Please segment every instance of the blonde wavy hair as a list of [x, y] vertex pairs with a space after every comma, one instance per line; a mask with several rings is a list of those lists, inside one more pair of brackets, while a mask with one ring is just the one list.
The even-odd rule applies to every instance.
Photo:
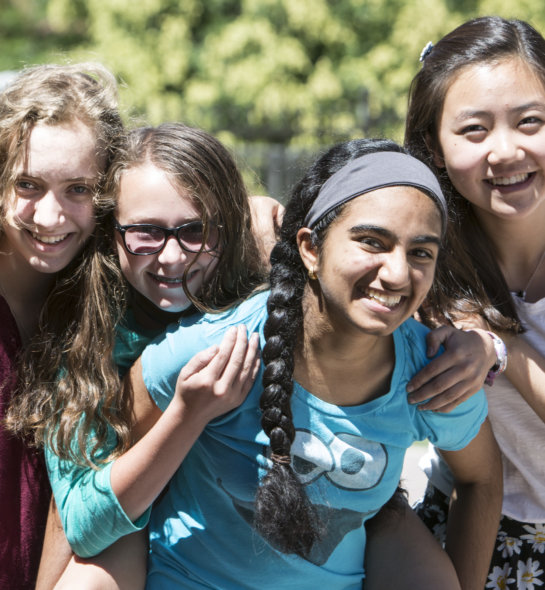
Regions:
[[99, 63], [83, 63], [67, 65], [43, 65], [25, 69], [0, 95], [0, 227], [4, 222], [6, 205], [13, 199], [17, 168], [26, 156], [30, 134], [36, 124], [58, 125], [81, 121], [96, 133], [97, 157], [105, 162], [93, 199], [97, 227], [76, 258], [58, 274], [41, 313], [38, 331], [22, 354], [18, 388], [7, 414], [6, 425], [12, 432], [26, 437], [37, 446], [46, 444], [62, 458], [90, 464], [105, 445], [113, 427], [120, 448], [126, 448], [129, 438], [129, 417], [119, 402], [120, 383], [112, 357], [115, 326], [122, 313], [124, 297], [123, 283], [105, 221], [111, 216], [115, 205], [114, 199], [103, 191], [104, 179], [124, 132], [117, 99], [117, 86], [113, 75]]

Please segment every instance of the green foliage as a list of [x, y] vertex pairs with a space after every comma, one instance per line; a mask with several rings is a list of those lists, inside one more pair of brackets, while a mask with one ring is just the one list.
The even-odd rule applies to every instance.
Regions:
[[122, 102], [131, 106], [133, 115], [154, 124], [164, 120], [181, 120], [205, 128], [231, 143], [244, 144], [256, 142], [278, 143], [300, 148], [327, 144], [357, 135], [389, 136], [401, 140], [408, 86], [419, 65], [420, 50], [430, 40], [434, 41], [465, 20], [482, 13], [527, 19], [539, 29], [545, 31], [545, 4], [537, 0], [455, 0], [206, 0], [108, 0], [0, 0], [0, 69], [15, 69], [24, 64], [58, 59], [62, 51], [73, 60], [94, 59], [102, 61], [116, 73], [122, 83]]
[[55, 32], [47, 17], [47, 0], [0, 0], [0, 71], [7, 70], [15, 70], [31, 63], [41, 63], [50, 60], [52, 53], [59, 54], [60, 49], [68, 49], [77, 45], [80, 41], [79, 31], [73, 27], [60, 34]]

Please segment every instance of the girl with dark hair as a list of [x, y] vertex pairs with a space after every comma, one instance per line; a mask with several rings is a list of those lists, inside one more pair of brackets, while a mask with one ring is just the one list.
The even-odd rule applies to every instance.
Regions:
[[[438, 280], [430, 295], [431, 315], [464, 326], [477, 326], [500, 333], [507, 343], [510, 357], [505, 374], [494, 379], [493, 373], [486, 386], [492, 426], [502, 453], [504, 480], [503, 514], [486, 588], [524, 588], [545, 583], [543, 541], [545, 526], [545, 465], [538, 450], [545, 442], [545, 326], [543, 311], [545, 299], [545, 100], [545, 39], [526, 22], [485, 16], [465, 23], [428, 48], [421, 69], [411, 85], [405, 143], [437, 173], [447, 198], [452, 222], [446, 246], [448, 256], [438, 267]], [[447, 513], [447, 499], [451, 490], [448, 470], [437, 454], [432, 454], [425, 467], [431, 482], [418, 511], [433, 531], [440, 532]], [[440, 396], [425, 405], [435, 408], [458, 403]], [[437, 372], [434, 362], [414, 382], [416, 386]], [[430, 389], [425, 387], [413, 397], [415, 402], [430, 396]], [[484, 345], [489, 349], [493, 339], [485, 337]], [[496, 356], [493, 350], [489, 362]]]
[[[425, 328], [411, 318], [430, 289], [446, 223], [446, 204], [435, 177], [426, 166], [389, 141], [358, 140], [336, 146], [319, 159], [296, 188], [286, 210], [280, 241], [272, 253], [271, 291], [258, 294], [221, 313], [182, 318], [162, 338], [148, 346], [130, 375], [136, 414], [144, 424], [150, 414], [185, 416], [184, 444], [168, 447], [168, 459], [179, 464], [166, 492], [154, 505], [150, 523], [151, 556], [147, 588], [313, 588], [319, 583], [328, 588], [361, 588], [364, 575], [365, 522], [395, 493], [406, 448], [416, 439], [431, 438], [442, 450], [456, 477], [458, 495], [453, 507], [448, 550], [462, 579], [486, 573], [496, 527], [501, 495], [499, 458], [486, 416], [486, 405], [482, 391], [448, 414], [422, 411], [408, 403], [404, 386], [426, 362]], [[226, 333], [239, 325], [258, 334], [263, 348], [263, 385], [257, 379], [241, 406], [211, 420], [206, 411], [209, 400], [202, 396], [185, 396], [183, 368], [194, 354], [220, 342]], [[109, 520], [116, 521], [121, 509], [138, 519], [146, 508], [131, 501], [130, 494], [107, 499]], [[150, 481], [149, 463], [134, 475], [131, 492], [137, 495]], [[453, 567], [447, 559], [443, 565], [442, 588], [460, 588]], [[157, 431], [154, 427], [131, 449], [135, 457]]]
[[[0, 587], [12, 590], [31, 590], [35, 584], [49, 502], [50, 492], [42, 454], [30, 446], [30, 441], [13, 436], [4, 423], [8, 407], [13, 405], [8, 424], [18, 431], [22, 421], [35, 419], [20, 395], [27, 381], [39, 374], [46, 379], [55, 379], [62, 355], [73, 370], [63, 381], [88, 386], [82, 375], [93, 373], [93, 383], [97, 390], [104, 391], [118, 379], [106, 354], [113, 344], [113, 326], [115, 322], [115, 303], [120, 283], [116, 266], [102, 246], [102, 221], [114, 205], [101, 192], [104, 175], [123, 126], [118, 109], [116, 84], [112, 75], [98, 63], [69, 65], [43, 65], [25, 69], [0, 94], [0, 358], [0, 520], [2, 527], [0, 546]], [[104, 301], [112, 301], [112, 315]]]

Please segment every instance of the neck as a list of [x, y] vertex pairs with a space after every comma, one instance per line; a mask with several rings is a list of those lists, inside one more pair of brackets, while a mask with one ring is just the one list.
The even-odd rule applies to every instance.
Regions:
[[378, 336], [365, 333], [355, 327], [353, 330], [339, 328], [330, 319], [315, 295], [307, 293], [303, 301], [304, 317], [302, 334], [295, 352], [295, 363], [294, 378], [304, 387], [318, 397], [330, 403], [343, 406], [359, 405], [388, 393], [391, 376], [395, 362], [395, 353], [392, 335]]
[[154, 330], [166, 328], [170, 324], [179, 320], [183, 316], [195, 312], [193, 305], [190, 309], [179, 312], [168, 312], [158, 307], [136, 290], [132, 288], [130, 290], [130, 303], [136, 322], [141, 326], [146, 329]]
[[502, 273], [510, 290], [525, 295], [528, 300], [537, 300], [545, 295], [545, 233], [543, 229], [545, 225], [545, 206], [538, 209], [530, 215], [520, 219], [508, 219], [476, 213], [485, 233], [492, 243]]
[[42, 273], [36, 270], [23, 261], [17, 260], [16, 256], [0, 242], [0, 294], [6, 301], [17, 323], [22, 340], [26, 343], [35, 331], [37, 327], [40, 313], [51, 288], [54, 283], [56, 274]]

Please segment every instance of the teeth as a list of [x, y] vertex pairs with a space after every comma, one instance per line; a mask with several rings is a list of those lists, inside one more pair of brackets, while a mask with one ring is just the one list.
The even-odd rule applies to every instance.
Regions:
[[69, 234], [65, 234], [56, 236], [42, 236], [38, 234], [34, 233], [32, 233], [32, 237], [36, 240], [46, 244], [54, 244], [63, 241], [68, 235]]
[[183, 279], [179, 278], [172, 278], [161, 276], [157, 276], [158, 280], [165, 283], [174, 284], [181, 284]]
[[[183, 277], [168, 277], [160, 275], [154, 274], [152, 275], [157, 281], [170, 284], [183, 284]], [[187, 277], [188, 283], [194, 275], [199, 271], [194, 270], [189, 273]]]
[[502, 186], [506, 186], [518, 183], [525, 181], [529, 176], [528, 172], [523, 174], [520, 174], [509, 177], [502, 177], [492, 178], [488, 179], [491, 184], [496, 185]]
[[366, 292], [368, 297], [377, 301], [383, 305], [389, 307], [393, 307], [397, 305], [401, 300], [401, 296], [392, 296], [386, 295], [380, 292], [370, 288]]

